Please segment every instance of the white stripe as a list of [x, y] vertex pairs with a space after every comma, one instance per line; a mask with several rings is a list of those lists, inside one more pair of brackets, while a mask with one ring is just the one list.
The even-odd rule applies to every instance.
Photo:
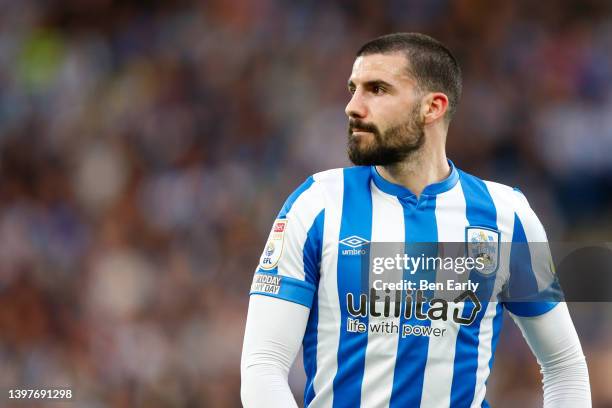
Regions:
[[[386, 322], [398, 328], [398, 334], [368, 332], [368, 341], [366, 349], [364, 372], [361, 393], [361, 407], [385, 407], [389, 405], [392, 390], [399, 336], [400, 317], [393, 317], [395, 302], [391, 301], [390, 306], [391, 318], [369, 316], [369, 325], [373, 325]], [[399, 253], [404, 253], [405, 229], [403, 208], [395, 196], [384, 193], [371, 182], [372, 200], [372, 231], [371, 240], [374, 244], [371, 247], [370, 257], [385, 256], [394, 256]], [[380, 279], [386, 282], [396, 282], [402, 279], [402, 270], [396, 271], [385, 271], [384, 275], [371, 275], [373, 279]], [[381, 300], [377, 304], [377, 310], [382, 310], [385, 302]], [[377, 246], [376, 242], [385, 243]]]
[[337, 270], [338, 254], [338, 245], [343, 199], [343, 169], [336, 169], [315, 175], [315, 181], [321, 181], [322, 186], [321, 190], [324, 195], [325, 209], [325, 218], [323, 240], [324, 245], [322, 255], [318, 293], [318, 303], [319, 311], [317, 331], [317, 369], [314, 381], [315, 398], [311, 401], [310, 408], [331, 407], [333, 399], [333, 380], [337, 371], [337, 354], [339, 345], [340, 325], [340, 311], [338, 305]]
[[[421, 403], [421, 407], [448, 407], [450, 403], [456, 341], [460, 325], [452, 321], [432, 320], [431, 327], [435, 328], [446, 329], [444, 336], [437, 337], [433, 336], [429, 337], [428, 355], [425, 370]], [[438, 230], [438, 242], [460, 243], [465, 241], [465, 227], [469, 224], [466, 215], [466, 202], [460, 182], [454, 188], [437, 196], [436, 201], [436, 222]], [[449, 303], [448, 315], [452, 317], [455, 307], [461, 317], [464, 303]], [[459, 244], [446, 245], [444, 249], [457, 251], [462, 249]], [[442, 270], [437, 270], [437, 281], [442, 282], [451, 277], [441, 276]], [[463, 253], [445, 253], [439, 255], [453, 257], [464, 256]], [[449, 273], [455, 274], [454, 270]]]
[[478, 365], [475, 388], [475, 393], [471, 408], [480, 408], [485, 397], [486, 393], [486, 385], [485, 383], [490, 373], [489, 364], [492, 353], [493, 321], [497, 311], [497, 302], [489, 302], [484, 316], [481, 321], [479, 335], [478, 360]]
[[[508, 243], [512, 242], [512, 237], [514, 226], [514, 208], [515, 200], [512, 199], [512, 189], [501, 184], [485, 181], [486, 186], [495, 206], [497, 215], [497, 225], [500, 232], [500, 263], [497, 272], [496, 282], [492, 293], [498, 293], [505, 282], [509, 273], [510, 247]], [[489, 364], [492, 354], [493, 320], [496, 314], [496, 310], [497, 302], [489, 302], [486, 312], [482, 319], [479, 334], [478, 365], [476, 374], [475, 395], [473, 400], [472, 407], [480, 407], [486, 393], [486, 381], [490, 373]]]
[[318, 184], [315, 182], [298, 197], [287, 214], [287, 224], [283, 241], [282, 254], [278, 262], [278, 275], [288, 276], [305, 281], [305, 275], [303, 255], [304, 246], [307, 238], [307, 234], [313, 223], [315, 218], [323, 208], [323, 204], [320, 195]]
[[513, 191], [515, 195], [520, 194], [520, 200], [517, 200], [517, 206], [516, 211], [524, 230], [526, 238], [529, 243], [529, 248], [533, 271], [535, 275], [539, 290], [544, 290], [551, 284], [554, 278], [554, 274], [551, 268], [552, 258], [546, 234], [543, 226], [535, 213], [529, 205], [525, 197], [520, 193]]
[[496, 273], [496, 281], [493, 293], [499, 293], [508, 280], [510, 272], [510, 258], [511, 246], [514, 230], [514, 210], [516, 203], [515, 191], [511, 188], [502, 184], [488, 181], [484, 181], [496, 209], [497, 218], [496, 220], [498, 229], [500, 233], [500, 252], [498, 269]]

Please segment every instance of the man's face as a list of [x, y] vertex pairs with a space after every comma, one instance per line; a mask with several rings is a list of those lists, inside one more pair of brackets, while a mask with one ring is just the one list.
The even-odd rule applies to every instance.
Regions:
[[347, 86], [352, 96], [345, 110], [349, 118], [348, 137], [348, 156], [355, 165], [391, 165], [404, 160], [424, 144], [424, 124], [421, 112], [420, 96], [414, 80], [408, 75], [406, 57], [400, 53], [376, 54], [357, 57]]

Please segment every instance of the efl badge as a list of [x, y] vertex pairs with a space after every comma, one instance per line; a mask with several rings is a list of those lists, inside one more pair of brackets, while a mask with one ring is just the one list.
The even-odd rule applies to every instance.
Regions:
[[266, 270], [270, 270], [275, 268], [281, 256], [283, 248], [284, 236], [288, 219], [277, 219], [274, 223], [263, 252], [260, 259], [259, 268]]
[[484, 275], [490, 275], [496, 272], [499, 264], [500, 248], [500, 235], [499, 231], [482, 227], [466, 227], [466, 236], [467, 256], [476, 260], [476, 265], [474, 269]]

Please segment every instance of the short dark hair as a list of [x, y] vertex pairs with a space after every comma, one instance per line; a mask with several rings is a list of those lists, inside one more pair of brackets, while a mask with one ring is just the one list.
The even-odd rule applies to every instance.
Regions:
[[422, 91], [441, 92], [446, 94], [449, 100], [449, 106], [447, 112], [447, 119], [450, 120], [455, 113], [462, 90], [462, 76], [460, 67], [455, 57], [443, 44], [431, 37], [420, 33], [393, 33], [376, 38], [363, 45], [357, 53], [356, 57], [375, 54], [386, 54], [396, 52], [403, 52], [408, 60], [408, 74], [417, 81], [417, 85]]

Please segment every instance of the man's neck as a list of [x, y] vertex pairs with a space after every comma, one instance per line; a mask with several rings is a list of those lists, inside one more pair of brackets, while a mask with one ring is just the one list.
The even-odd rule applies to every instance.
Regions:
[[402, 162], [387, 166], [375, 166], [381, 176], [388, 181], [406, 187], [418, 197], [428, 185], [439, 182], [447, 178], [450, 174], [451, 170], [444, 151], [433, 154], [435, 152], [419, 151], [413, 156]]

